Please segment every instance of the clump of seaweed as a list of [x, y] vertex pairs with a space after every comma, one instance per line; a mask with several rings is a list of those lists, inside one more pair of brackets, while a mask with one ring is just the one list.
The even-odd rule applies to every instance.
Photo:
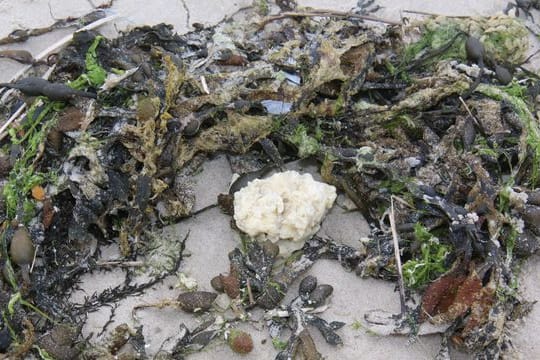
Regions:
[[403, 265], [403, 272], [405, 283], [408, 287], [413, 288], [421, 287], [434, 280], [440, 275], [448, 270], [445, 265], [446, 258], [450, 253], [448, 246], [440, 244], [438, 239], [427, 231], [420, 223], [414, 224], [414, 234], [415, 240], [419, 242], [420, 250], [420, 256], [407, 261]]
[[[199, 291], [182, 293], [177, 299], [154, 306], [175, 305], [189, 312], [204, 311], [209, 318], [191, 331], [182, 323], [176, 345], [162, 358], [178, 358], [202, 348], [225, 333], [230, 323], [248, 318], [247, 310], [257, 306], [265, 310], [279, 359], [301, 354], [308, 359], [320, 356], [307, 327], [316, 327], [330, 345], [343, 342], [337, 332], [344, 323], [328, 322], [313, 313], [322, 310], [333, 288], [308, 276], [301, 283], [298, 295], [287, 305], [281, 304], [292, 283], [321, 258], [333, 259], [359, 275], [404, 282], [401, 314], [366, 313], [367, 326], [377, 333], [418, 335], [444, 331], [443, 352], [451, 341], [480, 357], [493, 358], [511, 349], [506, 325], [516, 318], [516, 309], [528, 307], [515, 291], [516, 263], [540, 249], [538, 219], [540, 202], [534, 192], [540, 178], [540, 132], [530, 96], [535, 90], [527, 72], [517, 72], [528, 47], [523, 24], [509, 17], [455, 19], [438, 17], [406, 27], [406, 34], [421, 29], [421, 38], [407, 45], [392, 26], [384, 33], [358, 23], [367, 17], [359, 13], [302, 12], [267, 18], [258, 23], [228, 21], [180, 36], [169, 25], [141, 26], [111, 41], [92, 31], [79, 32], [59, 56], [50, 80], [98, 93], [97, 98], [54, 102], [41, 97], [34, 101], [19, 126], [11, 128], [2, 145], [3, 194], [0, 260], [7, 282], [1, 284], [0, 352], [15, 355], [97, 358], [122, 353], [145, 357], [142, 331], [117, 326], [111, 346], [76, 348], [77, 354], [66, 350], [82, 339], [78, 325], [88, 313], [144, 291], [177, 271], [184, 255], [186, 239], [163, 239], [154, 231], [193, 215], [195, 196], [190, 179], [207, 157], [222, 152], [253, 160], [227, 194], [220, 197], [220, 205], [230, 211], [230, 196], [249, 181], [283, 167], [286, 162], [308, 157], [318, 162], [322, 179], [347, 195], [370, 224], [373, 232], [356, 248], [315, 236], [284, 262], [274, 246], [244, 237], [243, 244], [229, 254], [229, 273], [216, 276], [211, 285], [228, 296], [236, 317], [226, 320], [213, 314], [217, 293]], [[125, 265], [126, 281], [75, 304], [68, 298], [84, 273]], [[36, 262], [27, 274], [27, 256], [20, 263], [9, 250], [19, 223], [28, 229]], [[485, 48], [484, 71], [468, 63], [464, 43], [473, 36]], [[98, 261], [101, 245], [112, 243], [120, 248], [120, 259], [106, 263]], [[414, 292], [422, 298], [419, 305], [408, 301]], [[292, 332], [288, 340], [279, 337], [285, 327]], [[261, 0], [259, 10], [266, 13], [268, 3]], [[509, 72], [501, 78], [501, 65]], [[292, 1], [280, 7], [295, 8]]]
[[[307, 327], [310, 325], [318, 329], [326, 342], [332, 345], [339, 345], [343, 343], [336, 331], [345, 325], [345, 323], [334, 321], [329, 323], [316, 315], [314, 315], [319, 307], [324, 306], [327, 300], [333, 292], [333, 288], [328, 284], [317, 285], [317, 279], [312, 276], [308, 276], [301, 281], [299, 289], [299, 296], [292, 300], [290, 304], [283, 310], [268, 311], [266, 317], [269, 319], [267, 324], [274, 342], [280, 344], [280, 336], [283, 329], [289, 327], [292, 334], [286, 344], [283, 344], [284, 349], [277, 354], [276, 359], [288, 359], [303, 356], [307, 358], [320, 358], [321, 354], [319, 353]], [[290, 321], [286, 319], [290, 317]]]

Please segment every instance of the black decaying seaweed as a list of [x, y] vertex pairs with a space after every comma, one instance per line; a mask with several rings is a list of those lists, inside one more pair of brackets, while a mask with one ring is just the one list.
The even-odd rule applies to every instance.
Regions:
[[[342, 322], [328, 322], [312, 313], [325, 303], [332, 293], [332, 286], [324, 284], [314, 287], [317, 279], [312, 276], [308, 276], [301, 281], [299, 292], [299, 296], [292, 300], [283, 310], [277, 309], [268, 311], [265, 316], [269, 318], [268, 323], [269, 328], [279, 329], [280, 330], [270, 335], [279, 339], [280, 333], [284, 327], [289, 327], [291, 331], [291, 335], [288, 340], [286, 349], [281, 351], [275, 358], [280, 360], [293, 359], [298, 355], [302, 353], [305, 359], [321, 359], [322, 357], [318, 352], [309, 332], [306, 326], [310, 325], [318, 329], [328, 344], [339, 345], [343, 343], [336, 331], [346, 324]], [[312, 299], [316, 297], [316, 302]], [[276, 325], [276, 323], [281, 323], [281, 325]]]

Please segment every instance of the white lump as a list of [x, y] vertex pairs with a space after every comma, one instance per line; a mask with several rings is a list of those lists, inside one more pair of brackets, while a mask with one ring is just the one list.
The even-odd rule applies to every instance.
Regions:
[[336, 199], [336, 187], [315, 181], [310, 174], [300, 174], [295, 171], [286, 171], [262, 180], [258, 179], [251, 182], [245, 187], [235, 193], [234, 200], [234, 218], [239, 229], [251, 236], [260, 240], [268, 239], [278, 244], [282, 255], [286, 256], [303, 246], [304, 242], [319, 230], [321, 221]]

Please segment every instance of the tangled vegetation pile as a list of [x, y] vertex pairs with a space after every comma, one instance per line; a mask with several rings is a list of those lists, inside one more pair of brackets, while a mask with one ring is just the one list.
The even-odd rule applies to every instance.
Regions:
[[[32, 101], [23, 120], [9, 131], [0, 156], [2, 183], [1, 234], [0, 351], [15, 359], [31, 352], [45, 359], [96, 358], [116, 355], [128, 342], [140, 358], [145, 358], [142, 332], [116, 328], [124, 343], [97, 350], [79, 335], [86, 313], [144, 290], [176, 271], [184, 253], [183, 239], [162, 254], [149, 231], [193, 215], [195, 196], [190, 178], [207, 157], [218, 152], [250, 155], [243, 175], [219, 201], [225, 211], [230, 211], [231, 196], [246, 181], [299, 158], [317, 159], [323, 180], [347, 195], [373, 228], [372, 234], [355, 248], [314, 237], [284, 265], [275, 262], [278, 250], [270, 243], [247, 242], [230, 254], [231, 272], [213, 284], [245, 308], [257, 306], [268, 309], [273, 337], [279, 338], [280, 329], [292, 326], [293, 334], [277, 357], [285, 359], [301, 352], [310, 359], [318, 353], [306, 325], [317, 327], [330, 344], [340, 344], [339, 322], [328, 323], [305, 309], [321, 307], [333, 290], [311, 278], [304, 279], [298, 296], [282, 312], [276, 311], [289, 285], [322, 256], [338, 259], [346, 269], [368, 276], [402, 282], [402, 313], [397, 316], [372, 312], [365, 317], [372, 330], [384, 334], [422, 334], [429, 323], [445, 334], [442, 356], [450, 342], [483, 358], [495, 358], [512, 348], [506, 324], [526, 314], [530, 306], [517, 292], [516, 272], [521, 260], [538, 251], [540, 204], [540, 133], [535, 105], [539, 82], [535, 75], [518, 70], [527, 55], [526, 31], [519, 21], [506, 16], [459, 19], [435, 18], [405, 27], [370, 27], [356, 18], [291, 16], [261, 19], [249, 12], [256, 22], [234, 19], [180, 36], [167, 25], [143, 26], [110, 40], [93, 31], [76, 32], [70, 45], [59, 53], [50, 80], [98, 95], [96, 99], [78, 96], [63, 102], [40, 97]], [[143, 261], [151, 280], [135, 282], [141, 270], [128, 269], [126, 283], [89, 297], [83, 305], [69, 301], [81, 275], [98, 268], [99, 246], [117, 242], [124, 261]], [[170, 356], [178, 358], [203, 346], [223, 331], [223, 324], [213, 320], [204, 328], [186, 331]], [[216, 295], [200, 293], [181, 302], [184, 309], [209, 308]], [[1, 108], [7, 119], [21, 103], [20, 98], [12, 97]], [[465, 44], [473, 37], [484, 46], [476, 60]], [[417, 39], [409, 43], [402, 38], [402, 31]], [[204, 301], [204, 306], [185, 304], [189, 301]], [[503, 67], [511, 79], [500, 76]], [[415, 306], [415, 293], [422, 298]]]

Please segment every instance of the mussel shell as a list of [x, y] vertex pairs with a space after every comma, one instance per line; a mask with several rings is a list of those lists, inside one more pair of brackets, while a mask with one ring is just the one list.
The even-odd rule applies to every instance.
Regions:
[[325, 284], [321, 284], [323, 285], [318, 285], [311, 293], [309, 298], [309, 302], [310, 306], [317, 307], [318, 307], [324, 304], [326, 300], [333, 292], [333, 288], [331, 285]]
[[299, 291], [300, 295], [308, 295], [310, 294], [316, 289], [317, 285], [317, 278], [313, 276], [309, 275], [308, 274], [301, 282], [299, 286]]

